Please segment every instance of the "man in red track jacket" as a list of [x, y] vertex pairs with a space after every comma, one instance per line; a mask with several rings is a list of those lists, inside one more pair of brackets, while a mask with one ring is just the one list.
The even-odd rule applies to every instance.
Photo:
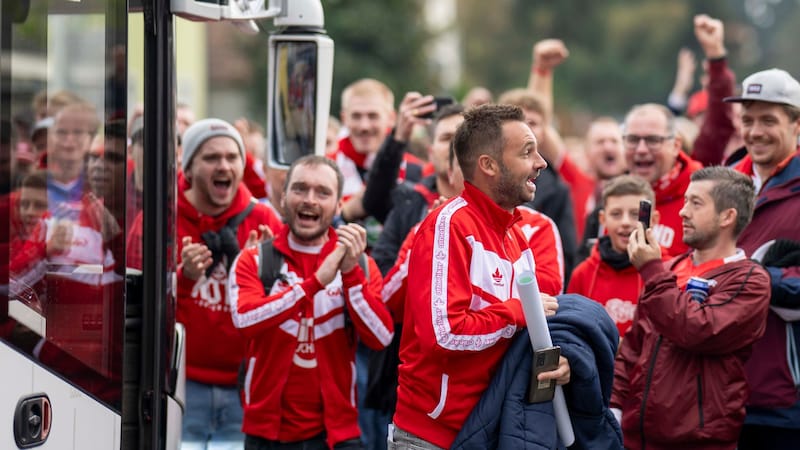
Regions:
[[292, 443], [292, 448], [361, 448], [357, 418], [355, 356], [357, 339], [372, 349], [383, 349], [393, 339], [393, 321], [381, 300], [382, 278], [376, 262], [367, 257], [368, 276], [358, 263], [366, 247], [366, 230], [358, 224], [346, 224], [335, 230], [331, 227], [333, 217], [341, 211], [343, 178], [335, 163], [325, 157], [309, 156], [297, 160], [289, 170], [282, 202], [286, 223], [272, 243], [284, 259], [279, 279], [266, 288], [260, 279], [262, 245], [244, 250], [234, 263], [228, 287], [234, 325], [250, 339], [244, 389], [246, 448], [255, 450], [281, 448], [281, 443]]
[[[450, 446], [460, 428], [488, 385], [513, 336], [525, 323], [515, 279], [520, 271], [534, 270], [533, 256], [523, 232], [516, 224], [521, 219], [516, 207], [532, 199], [536, 189], [534, 180], [547, 163], [538, 153], [536, 139], [526, 123], [521, 109], [508, 105], [485, 105], [466, 112], [464, 122], [456, 132], [453, 145], [465, 179], [465, 191], [428, 216], [420, 225], [411, 251], [408, 284], [413, 287], [407, 295], [404, 322], [406, 330], [401, 338], [398, 399], [389, 448], [445, 448]], [[569, 366], [566, 359], [561, 359], [558, 370], [539, 375], [541, 379], [555, 379], [562, 383], [569, 381]], [[546, 310], [553, 312], [557, 307], [554, 298], [543, 295]]]

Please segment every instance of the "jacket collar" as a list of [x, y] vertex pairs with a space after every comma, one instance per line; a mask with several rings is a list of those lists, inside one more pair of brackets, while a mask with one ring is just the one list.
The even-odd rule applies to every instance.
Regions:
[[[293, 251], [289, 242], [289, 237], [290, 229], [287, 223], [283, 225], [283, 226], [275, 237], [273, 243], [274, 246], [279, 252], [288, 257], [292, 255]], [[328, 233], [328, 241], [323, 244], [319, 253], [320, 257], [326, 256], [333, 251], [337, 242], [337, 236], [334, 228], [329, 226]]]
[[465, 181], [463, 191], [461, 197], [465, 199], [469, 205], [479, 213], [480, 217], [486, 220], [486, 224], [502, 234], [515, 223], [521, 219], [521, 215], [516, 208], [510, 213], [499, 206], [490, 198], [469, 182]]
[[656, 204], [661, 204], [666, 203], [676, 198], [682, 198], [690, 181], [691, 173], [702, 168], [702, 164], [700, 162], [693, 160], [683, 152], [681, 150], [672, 169], [653, 184], [653, 188], [656, 195]]

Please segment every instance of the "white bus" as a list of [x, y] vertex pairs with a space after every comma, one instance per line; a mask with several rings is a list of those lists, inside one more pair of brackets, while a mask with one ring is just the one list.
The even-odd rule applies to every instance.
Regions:
[[[0, 449], [177, 449], [180, 437], [184, 379], [182, 327], [175, 322], [175, 215], [176, 211], [174, 22], [177, 14], [197, 21], [274, 17], [280, 32], [269, 39], [272, 57], [282, 55], [269, 79], [268, 122], [270, 162], [282, 166], [304, 153], [322, 153], [329, 107], [333, 44], [321, 31], [322, 9], [318, 1], [184, 0], [21, 0], [0, 0], [0, 257]], [[137, 128], [128, 120], [134, 103], [129, 87], [130, 36], [143, 36], [135, 48], [143, 50], [143, 127]], [[301, 102], [289, 102], [283, 89], [295, 63], [316, 66], [316, 76]], [[141, 242], [126, 242], [134, 219], [140, 213], [144, 231]], [[132, 252], [142, 259], [142, 272], [126, 267]], [[127, 148], [130, 143], [140, 143], [144, 155], [138, 162]], [[129, 30], [132, 14], [142, 15], [141, 30]], [[312, 8], [307, 11], [286, 11], [299, 6]], [[285, 123], [300, 115], [304, 123]], [[143, 176], [138, 189], [134, 170]], [[317, 25], [307, 23], [316, 14]]]

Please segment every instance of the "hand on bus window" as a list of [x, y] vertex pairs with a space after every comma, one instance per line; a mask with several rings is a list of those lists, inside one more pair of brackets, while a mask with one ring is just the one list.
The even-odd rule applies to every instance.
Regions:
[[71, 221], [64, 219], [55, 222], [53, 231], [50, 238], [47, 242], [46, 246], [47, 256], [65, 253], [69, 251], [73, 240], [73, 225]]
[[213, 262], [212, 253], [205, 244], [199, 243], [192, 243], [192, 238], [188, 236], [182, 238], [181, 262], [183, 275], [187, 278], [193, 280], [197, 280], [204, 274], [206, 270]]
[[258, 230], [251, 230], [249, 234], [246, 242], [244, 248], [249, 248], [254, 247], [270, 239], [274, 236], [271, 230], [267, 225], [262, 224], [258, 226]]

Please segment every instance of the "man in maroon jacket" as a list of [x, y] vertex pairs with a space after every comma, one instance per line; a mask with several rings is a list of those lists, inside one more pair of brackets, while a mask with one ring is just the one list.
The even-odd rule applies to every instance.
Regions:
[[617, 357], [611, 407], [622, 426], [626, 449], [665, 449], [680, 448], [735, 449], [743, 422], [748, 389], [743, 366], [751, 353], [753, 344], [764, 332], [770, 294], [770, 279], [765, 270], [736, 247], [736, 238], [751, 220], [754, 201], [754, 186], [749, 178], [729, 168], [716, 166], [702, 169], [692, 174], [680, 214], [683, 224], [683, 242], [693, 250], [662, 265], [661, 250], [651, 229], [644, 230], [640, 223], [632, 233], [628, 245], [630, 261], [639, 271], [645, 284], [631, 328], [623, 340]]

